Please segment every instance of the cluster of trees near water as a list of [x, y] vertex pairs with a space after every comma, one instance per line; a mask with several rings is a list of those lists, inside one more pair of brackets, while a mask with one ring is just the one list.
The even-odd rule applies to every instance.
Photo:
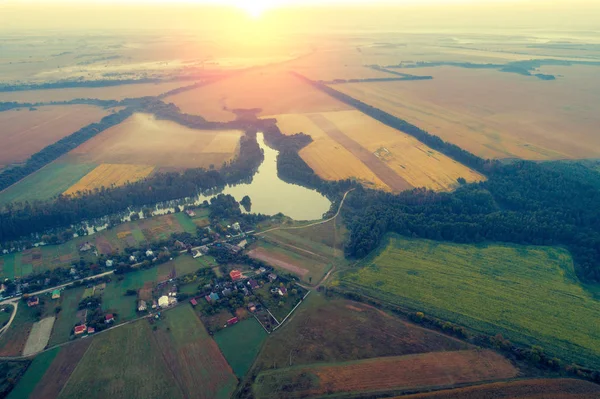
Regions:
[[578, 275], [586, 281], [600, 281], [600, 209], [597, 205], [600, 200], [600, 186], [597, 178], [583, 179], [583, 175], [598, 175], [590, 170], [580, 171], [579, 176], [572, 174], [573, 165], [564, 166], [557, 162], [548, 165], [525, 161], [521, 161], [506, 165], [498, 165], [488, 173], [489, 180], [483, 182], [463, 185], [453, 193], [438, 193], [423, 189], [408, 191], [398, 195], [359, 189], [347, 197], [345, 217], [350, 233], [346, 248], [347, 254], [354, 257], [363, 257], [379, 246], [384, 235], [388, 232], [395, 232], [406, 236], [462, 243], [477, 243], [487, 241], [495, 241], [519, 244], [548, 245], [564, 245], [569, 249], [574, 258]]

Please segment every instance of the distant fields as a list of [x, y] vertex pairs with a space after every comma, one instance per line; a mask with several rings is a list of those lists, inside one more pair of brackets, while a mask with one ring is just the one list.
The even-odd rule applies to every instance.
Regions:
[[378, 358], [353, 362], [313, 366], [302, 366], [263, 372], [259, 375], [254, 386], [254, 391], [257, 398], [298, 398], [339, 393], [361, 393], [395, 391], [422, 389], [491, 380], [511, 378], [517, 376], [517, 371], [510, 362], [500, 355], [490, 350], [469, 350], [465, 351], [432, 353], [394, 357]]
[[559, 248], [500, 245], [461, 245], [422, 240], [411, 240], [391, 234], [380, 252], [363, 261], [361, 266], [344, 273], [336, 283], [342, 287], [464, 325], [492, 335], [501, 333], [508, 339], [523, 343], [540, 345], [551, 354], [569, 360], [597, 366], [600, 352], [600, 329], [595, 321], [600, 317], [600, 302], [579, 284], [574, 272], [572, 259], [567, 251]]
[[[456, 178], [462, 177], [469, 181], [483, 180], [483, 176], [438, 152], [431, 149], [410, 136], [387, 126], [356, 110], [351, 111], [327, 112], [317, 114], [289, 115], [278, 116], [278, 123], [284, 134], [293, 134], [301, 132], [311, 135], [314, 141], [299, 152], [307, 163], [322, 177], [328, 179], [353, 178], [365, 182], [367, 186], [398, 191], [412, 187], [425, 187], [436, 190], [446, 191], [456, 186]], [[337, 153], [341, 157], [336, 160]]]
[[[489, 158], [521, 158], [534, 160], [597, 157], [600, 153], [600, 139], [595, 132], [600, 119], [593, 104], [600, 103], [600, 68], [589, 66], [573, 66], [563, 69], [564, 75], [554, 81], [544, 81], [530, 77], [490, 70], [449, 67], [397, 69], [398, 72], [432, 75], [435, 79], [424, 81], [362, 83], [335, 85], [335, 89], [400, 118], [482, 157]], [[551, 72], [555, 67], [545, 67]]]
[[530, 380], [507, 382], [500, 382], [470, 387], [453, 389], [430, 393], [405, 396], [398, 397], [393, 399], [536, 399], [540, 398], [549, 399], [595, 399], [600, 397], [600, 386], [586, 381], [571, 379], [534, 379]]
[[199, 115], [210, 121], [231, 121], [236, 117], [232, 110], [239, 109], [259, 108], [263, 110], [259, 115], [264, 116], [291, 113], [315, 112], [343, 110], [349, 107], [321, 92], [283, 70], [273, 67], [242, 73], [209, 85], [168, 97], [163, 101], [175, 103], [184, 113]]
[[93, 163], [82, 163], [76, 164], [64, 162], [53, 162], [36, 172], [30, 175], [4, 190], [0, 192], [0, 206], [12, 202], [20, 201], [47, 200], [55, 197], [61, 194], [95, 168], [97, 165]]
[[[56, 319], [48, 345], [53, 346], [68, 341], [75, 325], [80, 321], [81, 321], [77, 315], [78, 311], [78, 305], [81, 300], [83, 295], [84, 287], [79, 287], [74, 289], [64, 290], [61, 294], [60, 302], [61, 310], [56, 316]], [[49, 297], [47, 300], [50, 301]]]
[[194, 222], [184, 212], [170, 215], [157, 216], [132, 222], [123, 223], [112, 229], [98, 232], [90, 236], [84, 236], [73, 239], [63, 244], [57, 245], [48, 245], [30, 249], [22, 252], [0, 256], [0, 275], [9, 278], [28, 275], [32, 273], [39, 273], [59, 267], [69, 267], [81, 257], [91, 261], [97, 259], [90, 251], [82, 253], [78, 250], [81, 244], [88, 242], [95, 246], [99, 254], [108, 255], [121, 252], [128, 247], [140, 247], [155, 241], [167, 239], [173, 232], [184, 232], [195, 233], [196, 229]]
[[0, 102], [27, 102], [34, 103], [39, 102], [62, 101], [68, 101], [80, 98], [88, 98], [106, 100], [122, 100], [126, 98], [131, 98], [151, 96], [156, 96], [177, 88], [187, 86], [194, 83], [190, 81], [175, 81], [177, 82], [131, 84], [107, 87], [88, 88], [84, 87], [80, 88], [53, 89], [41, 90], [34, 90], [10, 92], [4, 92], [0, 93]]
[[110, 112], [102, 108], [88, 105], [68, 105], [66, 106], [47, 106], [39, 107], [34, 110], [23, 109], [0, 112], [0, 125], [2, 129], [0, 133], [0, 140], [3, 144], [0, 148], [0, 166], [5, 166], [26, 161], [30, 156], [47, 146], [63, 138], [92, 123], [99, 122], [104, 116], [108, 116]]
[[266, 332], [255, 318], [251, 317], [239, 323], [221, 330], [216, 333], [214, 338], [225, 358], [231, 366], [236, 376], [241, 380], [251, 367], [264, 342], [268, 336]]
[[0, 356], [21, 356], [31, 330], [33, 325], [37, 320], [34, 309], [30, 308], [22, 302], [18, 307], [16, 315], [11, 325], [0, 337]]
[[134, 182], [142, 179], [151, 174], [154, 169], [154, 166], [143, 165], [121, 164], [102, 164], [97, 167], [64, 192], [65, 195], [75, 195], [79, 192], [93, 191], [94, 189], [109, 188], [115, 186], [120, 186], [130, 182]]
[[208, 169], [212, 165], [218, 169], [224, 162], [233, 159], [239, 150], [239, 142], [242, 132], [233, 130], [223, 131], [214, 131], [191, 129], [171, 121], [156, 119], [153, 115], [138, 113], [133, 115], [122, 123], [106, 130], [73, 150], [64, 157], [71, 162], [84, 163], [96, 163], [150, 165], [158, 167], [179, 169], [204, 167]]

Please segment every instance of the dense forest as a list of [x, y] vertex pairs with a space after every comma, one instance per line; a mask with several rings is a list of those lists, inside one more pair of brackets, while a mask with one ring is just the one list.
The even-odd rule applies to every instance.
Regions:
[[599, 177], [587, 179], [584, 175], [598, 175], [593, 170], [579, 171], [579, 176], [572, 173], [572, 165], [563, 167], [561, 163], [541, 164], [525, 161], [521, 161], [502, 166], [497, 166], [488, 173], [489, 181], [464, 185], [452, 193], [437, 193], [423, 189], [412, 190], [396, 195], [360, 189], [347, 196], [345, 217], [350, 231], [350, 236], [346, 249], [348, 256], [362, 257], [374, 250], [380, 244], [385, 232], [395, 232], [406, 236], [464, 243], [477, 243], [485, 241], [495, 241], [522, 244], [547, 245], [563, 245], [569, 248], [575, 260], [577, 272], [581, 279], [600, 282], [600, 210], [597, 206], [600, 196]]

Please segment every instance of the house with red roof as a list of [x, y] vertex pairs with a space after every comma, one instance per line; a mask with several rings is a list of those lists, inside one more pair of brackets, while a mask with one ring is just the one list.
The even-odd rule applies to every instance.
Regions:
[[95, 328], [91, 327], [88, 327], [87, 332], [88, 334], [92, 334], [95, 333]]
[[114, 322], [115, 318], [114, 320], [114, 315], [112, 314], [107, 314], [105, 317], [105, 323], [109, 324], [110, 323]]
[[239, 319], [236, 317], [234, 317], [230, 319], [227, 322], [228, 325], [233, 325], [237, 323], [238, 323]]
[[87, 328], [85, 324], [74, 327], [74, 331], [75, 335], [79, 335], [84, 333], [85, 331], [86, 333]]
[[190, 304], [193, 306], [197, 306], [198, 303], [197, 302], [195, 298], [193, 298], [190, 300]]
[[234, 281], [238, 280], [242, 278], [242, 274], [241, 271], [233, 269], [230, 273], [230, 275], [231, 279]]

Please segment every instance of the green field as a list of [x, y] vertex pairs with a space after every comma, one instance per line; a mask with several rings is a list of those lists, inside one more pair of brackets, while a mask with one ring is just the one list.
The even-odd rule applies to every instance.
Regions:
[[0, 312], [0, 327], [3, 327], [9, 320], [14, 309], [15, 308], [11, 305], [4, 305], [0, 308], [4, 309], [4, 311]]
[[[78, 305], [82, 297], [84, 291], [84, 287], [77, 287], [79, 288], [64, 290], [61, 295], [60, 304], [61, 310], [58, 314], [54, 324], [48, 345], [51, 346], [68, 341], [74, 326], [78, 321], [77, 317]], [[52, 301], [49, 297], [47, 301]]]
[[19, 356], [21, 355], [33, 323], [39, 321], [36, 315], [36, 308], [30, 308], [24, 303], [20, 303], [18, 306], [17, 313], [11, 325], [0, 337], [0, 356]]
[[242, 378], [248, 371], [251, 367], [263, 344], [267, 337], [267, 333], [265, 331], [256, 319], [252, 317], [237, 324], [221, 330], [215, 334], [214, 338], [225, 357], [231, 366], [237, 377]]
[[165, 398], [180, 399], [182, 396], [172, 375], [162, 357], [152, 338], [152, 332], [147, 321], [144, 320], [118, 328], [94, 337], [91, 345], [73, 373], [59, 397], [63, 399], [72, 398], [107, 398], [111, 397], [130, 398]]
[[60, 348], [56, 348], [39, 355], [34, 359], [29, 367], [14, 389], [11, 392], [8, 396], [8, 399], [21, 399], [28, 398], [44, 375], [59, 352]]
[[65, 191], [98, 165], [92, 164], [83, 164], [61, 163], [54, 162], [4, 190], [0, 194], [0, 206], [10, 202], [21, 201], [47, 200], [57, 196]]
[[345, 273], [333, 284], [386, 301], [430, 314], [490, 334], [502, 333], [508, 339], [528, 344], [539, 344], [549, 353], [564, 359], [597, 366], [600, 362], [600, 303], [592, 294], [579, 284], [574, 272], [573, 261], [569, 253], [561, 248], [546, 247], [498, 245], [461, 245], [422, 240], [412, 240], [393, 235], [387, 237], [386, 244], [380, 251], [363, 261], [360, 266]]

